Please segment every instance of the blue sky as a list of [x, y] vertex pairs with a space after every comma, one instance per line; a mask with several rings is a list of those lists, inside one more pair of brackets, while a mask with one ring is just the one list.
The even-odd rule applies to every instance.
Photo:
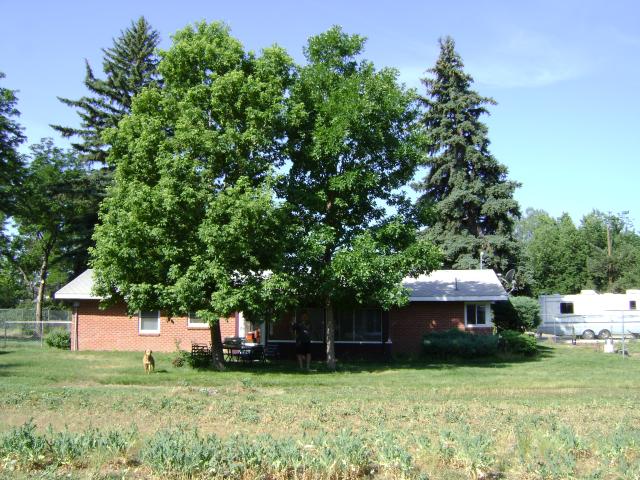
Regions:
[[486, 118], [494, 156], [509, 168], [510, 178], [523, 183], [516, 196], [524, 210], [529, 207], [543, 209], [555, 216], [567, 211], [576, 221], [593, 209], [614, 213], [628, 210], [637, 230], [640, 226], [639, 191], [640, 175], [640, 83], [640, 5], [633, 1], [539, 1], [517, 2], [477, 1], [439, 2], [308, 1], [232, 2], [200, 1], [68, 1], [64, 2], [0, 0], [3, 19], [0, 29], [0, 71], [5, 72], [4, 87], [18, 89], [20, 120], [31, 143], [47, 135], [64, 143], [48, 124], [77, 125], [76, 112], [57, 101], [56, 96], [77, 98], [83, 95], [84, 59], [88, 59], [97, 74], [101, 72], [101, 48], [111, 47], [112, 39], [142, 14], [162, 34], [161, 48], [169, 47], [171, 33], [197, 20], [224, 20], [247, 48], [256, 50], [277, 42], [300, 62], [306, 38], [338, 23], [347, 31], [369, 37], [365, 55], [379, 67], [390, 66], [399, 69], [402, 81], [421, 90], [419, 79], [434, 62], [438, 53], [438, 37], [451, 34], [478, 91], [499, 101]]

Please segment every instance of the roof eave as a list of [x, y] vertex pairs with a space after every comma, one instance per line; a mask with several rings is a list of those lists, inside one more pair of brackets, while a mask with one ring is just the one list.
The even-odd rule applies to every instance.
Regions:
[[409, 301], [416, 302], [441, 302], [464, 301], [473, 301], [477, 302], [482, 301], [508, 301], [508, 295], [477, 296], [460, 296], [442, 295], [440, 296], [418, 297], [413, 296], [409, 297]]

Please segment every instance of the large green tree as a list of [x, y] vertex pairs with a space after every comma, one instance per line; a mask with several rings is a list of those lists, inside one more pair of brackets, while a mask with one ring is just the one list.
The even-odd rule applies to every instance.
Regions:
[[550, 217], [546, 212], [537, 210], [529, 210], [524, 218], [520, 221], [517, 229], [523, 245], [524, 256], [528, 267], [533, 277], [532, 290], [535, 295], [557, 293], [567, 294], [578, 292], [587, 285], [586, 262], [589, 248], [580, 232], [573, 222], [569, 215], [565, 214], [557, 219]]
[[213, 361], [220, 369], [224, 365], [218, 319], [236, 311], [255, 312], [288, 297], [279, 293], [288, 290], [286, 278], [277, 271], [283, 263], [281, 239], [289, 237], [280, 227], [284, 216], [273, 198], [271, 172], [283, 163], [284, 125], [286, 121], [286, 91], [291, 80], [292, 60], [281, 48], [267, 48], [259, 55], [246, 51], [222, 23], [199, 23], [175, 33], [171, 49], [161, 53], [160, 71], [164, 84], [149, 87], [134, 99], [131, 114], [106, 136], [111, 146], [110, 163], [116, 165], [114, 185], [103, 204], [100, 224], [96, 229], [92, 264], [96, 273], [96, 292], [115, 301], [126, 298], [129, 311], [159, 309], [170, 315], [182, 315], [193, 311], [210, 323]]
[[[14, 198], [15, 188], [19, 182], [24, 168], [24, 161], [17, 149], [26, 139], [22, 132], [22, 128], [15, 119], [20, 115], [16, 107], [17, 99], [14, 91], [0, 86], [0, 213], [9, 214], [15, 202]], [[6, 75], [0, 71], [0, 80]], [[4, 227], [4, 223], [0, 227]]]
[[[325, 33], [312, 37], [304, 51], [308, 63], [299, 69], [289, 99], [291, 117], [287, 128], [286, 151], [290, 167], [281, 185], [280, 193], [295, 214], [295, 250], [287, 258], [292, 277], [296, 279], [296, 298], [304, 306], [316, 306], [325, 308], [326, 361], [329, 368], [335, 368], [335, 330], [334, 309], [342, 307], [373, 306], [387, 309], [408, 301], [400, 282], [405, 275], [429, 271], [438, 265], [439, 257], [434, 246], [415, 239], [416, 224], [404, 215], [403, 202], [398, 190], [411, 180], [421, 156], [421, 139], [415, 95], [399, 86], [396, 70], [385, 68], [377, 71], [371, 62], [359, 59], [364, 47], [365, 38], [344, 33], [339, 27], [333, 27]], [[399, 212], [390, 215], [390, 206]]]
[[587, 249], [586, 270], [588, 278], [588, 286], [600, 291], [616, 292], [639, 287], [640, 271], [640, 236], [635, 232], [630, 224], [626, 214], [605, 214], [596, 210], [583, 217], [580, 227], [580, 232]]
[[431, 77], [423, 79], [427, 94], [422, 101], [426, 111], [422, 118], [430, 139], [429, 155], [425, 163], [429, 173], [417, 186], [422, 193], [418, 202], [427, 225], [426, 236], [442, 248], [445, 256], [445, 266], [453, 268], [478, 268], [482, 252], [485, 266], [502, 272], [517, 265], [518, 245], [513, 236], [514, 221], [520, 216], [519, 206], [513, 196], [519, 184], [507, 178], [507, 168], [496, 160], [490, 152], [487, 126], [479, 120], [483, 114], [488, 114], [487, 105], [496, 104], [493, 99], [481, 96], [471, 88], [473, 78], [464, 71], [462, 59], [456, 51], [453, 39], [446, 37], [440, 40], [440, 54], [434, 67], [429, 70]]
[[71, 145], [80, 153], [80, 159], [90, 163], [105, 165], [109, 149], [102, 138], [102, 133], [107, 129], [115, 127], [124, 116], [130, 112], [133, 98], [146, 87], [158, 81], [156, 49], [159, 42], [159, 34], [149, 24], [144, 17], [140, 17], [114, 41], [111, 48], [104, 49], [103, 69], [106, 78], [102, 79], [95, 76], [90, 65], [86, 60], [86, 73], [84, 84], [91, 94], [76, 100], [60, 98], [62, 102], [76, 109], [80, 119], [80, 128], [51, 125], [65, 137], [78, 137]]
[[36, 301], [36, 320], [41, 321], [42, 305], [48, 278], [52, 265], [69, 258], [74, 252], [78, 227], [85, 222], [86, 215], [96, 210], [97, 206], [93, 202], [93, 198], [85, 195], [87, 173], [81, 166], [74, 154], [56, 147], [50, 139], [45, 139], [40, 143], [31, 146], [30, 161], [20, 186], [19, 201], [16, 205], [14, 218], [17, 226], [17, 235], [13, 250], [13, 263], [22, 273], [25, 279], [35, 285]]

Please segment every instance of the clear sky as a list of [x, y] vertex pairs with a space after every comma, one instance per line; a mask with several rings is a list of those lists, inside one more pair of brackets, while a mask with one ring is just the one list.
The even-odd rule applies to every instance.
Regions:
[[102, 52], [131, 22], [142, 14], [162, 36], [161, 48], [168, 48], [172, 33], [197, 20], [224, 20], [247, 48], [257, 50], [277, 42], [300, 62], [306, 38], [338, 23], [349, 33], [358, 33], [369, 38], [364, 56], [379, 66], [397, 67], [405, 84], [421, 88], [419, 80], [438, 55], [438, 37], [451, 34], [478, 91], [499, 101], [486, 118], [494, 156], [509, 168], [510, 178], [523, 183], [516, 195], [522, 207], [544, 209], [555, 217], [566, 211], [577, 221], [595, 208], [605, 212], [628, 211], [636, 229], [640, 228], [640, 2], [632, 0], [508, 1], [347, 1], [162, 1], [158, 0], [60, 1], [0, 0], [0, 70], [7, 75], [1, 86], [18, 90], [20, 120], [31, 143], [47, 135], [65, 144], [48, 125], [52, 123], [75, 126], [78, 121], [74, 110], [58, 102], [56, 96], [78, 98], [86, 93], [83, 86], [85, 57], [101, 77]]

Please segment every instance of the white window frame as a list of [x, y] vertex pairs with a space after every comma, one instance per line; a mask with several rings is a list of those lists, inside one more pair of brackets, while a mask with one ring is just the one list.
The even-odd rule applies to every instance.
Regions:
[[140, 335], [151, 334], [159, 334], [160, 332], [160, 326], [161, 322], [160, 321], [161, 315], [159, 309], [157, 312], [157, 329], [155, 330], [142, 330], [141, 326], [142, 324], [142, 313], [140, 310], [138, 313], [138, 318], [139, 322], [138, 325], [139, 333]]
[[[493, 327], [492, 316], [492, 312], [490, 307], [490, 303], [484, 302], [465, 302], [464, 307], [464, 320], [466, 328], [486, 328]], [[486, 323], [482, 324], [469, 324], [467, 316], [467, 307], [471, 305], [476, 306], [476, 310], [479, 307], [484, 307], [485, 311], [485, 317]]]
[[187, 324], [188, 328], [209, 328], [209, 323], [205, 321], [205, 322], [199, 321], [201, 322], [196, 322], [192, 321], [192, 318], [197, 318], [195, 314], [195, 312], [189, 312], [187, 316], [188, 320]]

